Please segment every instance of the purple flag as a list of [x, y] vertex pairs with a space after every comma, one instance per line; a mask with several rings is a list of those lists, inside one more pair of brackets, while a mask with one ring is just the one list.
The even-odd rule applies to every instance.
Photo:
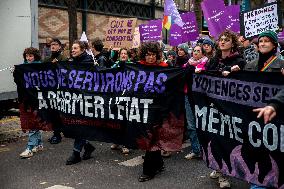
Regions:
[[188, 12], [180, 15], [184, 23], [184, 26], [182, 28], [182, 43], [190, 41], [194, 41], [199, 37], [197, 21], [196, 22], [196, 17], [194, 12]]
[[162, 28], [162, 20], [152, 20], [147, 23], [149, 24], [143, 24], [139, 25], [140, 36], [140, 40], [141, 42], [150, 41], [158, 41], [162, 39], [162, 34], [161, 36]]
[[173, 0], [165, 0], [164, 9], [164, 16], [170, 16], [171, 18], [172, 24], [176, 24], [181, 27], [184, 25], [184, 24], [179, 13], [175, 4]]
[[284, 29], [283, 31], [278, 33], [278, 41], [283, 41], [284, 39]]
[[177, 46], [182, 43], [182, 31], [181, 26], [180, 28], [177, 24], [173, 24], [170, 30], [170, 39], [169, 39], [171, 47], [172, 46]]
[[145, 24], [140, 24], [139, 27], [140, 36], [140, 40], [141, 42], [145, 42], [145, 41], [149, 40], [149, 25]]
[[162, 34], [161, 36], [162, 28], [162, 20], [151, 20], [151, 22], [150, 20], [148, 24], [149, 26], [149, 40], [156, 41], [158, 41], [162, 39]]
[[226, 9], [227, 14], [228, 12], [229, 25], [227, 25], [226, 29], [228, 29], [235, 32], [240, 33], [240, 19], [239, 21], [240, 13], [240, 5], [230, 5], [232, 6], [227, 6]]
[[227, 12], [226, 11], [226, 7], [223, 2], [224, 1], [218, 0], [204, 0], [201, 4], [202, 10], [206, 19], [210, 33], [210, 34], [216, 38], [217, 38], [219, 34], [223, 32], [229, 24], [228, 16], [229, 16]]

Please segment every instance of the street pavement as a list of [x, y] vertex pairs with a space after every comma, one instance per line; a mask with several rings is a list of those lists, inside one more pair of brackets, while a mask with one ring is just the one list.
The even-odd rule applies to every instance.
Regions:
[[[68, 166], [64, 163], [71, 153], [73, 140], [64, 137], [61, 143], [53, 145], [49, 144], [46, 140], [53, 134], [50, 132], [44, 132], [44, 151], [37, 153], [32, 157], [27, 159], [20, 159], [19, 154], [26, 148], [27, 138], [22, 133], [18, 133], [17, 140], [2, 140], [0, 148], [0, 189], [75, 189], [133, 189], [153, 189], [219, 189], [217, 180], [210, 179], [208, 176], [211, 170], [207, 168], [202, 160], [187, 160], [183, 157], [191, 150], [188, 143], [181, 152], [173, 154], [170, 158], [164, 159], [166, 168], [162, 173], [158, 175], [152, 180], [142, 183], [138, 182], [137, 178], [141, 174], [143, 158], [142, 160], [143, 151], [137, 150], [132, 150], [129, 155], [124, 155], [118, 150], [110, 150], [111, 144], [93, 141], [91, 142], [96, 148], [92, 159], [83, 161], [77, 164]], [[246, 189], [250, 187], [246, 182], [231, 178], [231, 184], [233, 189]], [[7, 135], [7, 124], [10, 124], [11, 130], [15, 130], [15, 126], [19, 128], [19, 120], [16, 119], [11, 122], [0, 120], [0, 127], [5, 127]], [[3, 129], [0, 128], [0, 133], [3, 139]]]

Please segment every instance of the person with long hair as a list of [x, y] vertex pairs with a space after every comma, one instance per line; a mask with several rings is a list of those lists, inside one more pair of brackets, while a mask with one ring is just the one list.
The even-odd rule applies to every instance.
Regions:
[[[128, 52], [127, 48], [121, 48], [118, 53], [119, 54], [119, 58], [118, 59], [112, 66], [112, 68], [117, 68], [125, 66], [125, 64], [134, 64], [132, 63], [134, 62], [130, 61], [129, 50]], [[122, 154], [129, 154], [130, 150], [125, 146], [122, 146], [121, 150]], [[116, 150], [120, 149], [120, 145], [116, 144], [112, 144], [111, 147], [112, 150]]]
[[[227, 30], [226, 30], [220, 34], [218, 40], [218, 47], [215, 56], [205, 65], [205, 69], [208, 71], [215, 71], [218, 73], [222, 74], [223, 76], [227, 76], [232, 72], [234, 72], [239, 71], [243, 69], [246, 63], [244, 59], [242, 54], [239, 52], [239, 48], [240, 44], [239, 44], [237, 35], [231, 31]], [[221, 170], [214, 170], [214, 171], [210, 173], [210, 178], [214, 179], [218, 179], [220, 189], [221, 188], [228, 188], [230, 187], [230, 183], [228, 178], [219, 171]]]
[[[151, 148], [147, 149], [144, 157], [143, 168], [143, 173], [138, 179], [139, 182], [144, 182], [153, 179], [157, 173], [161, 172], [164, 168], [164, 162], [161, 155], [161, 150], [153, 150]], [[168, 64], [162, 61], [161, 60], [161, 51], [160, 46], [158, 42], [146, 42], [141, 45], [140, 50], [140, 61], [137, 63], [147, 66], [153, 66], [168, 67]]]
[[227, 76], [232, 72], [238, 71], [243, 69], [246, 64], [242, 54], [239, 51], [239, 46], [240, 46], [237, 35], [231, 31], [230, 30], [226, 30], [220, 34], [218, 40], [218, 47], [215, 55], [205, 66], [206, 70], [209, 71], [216, 71], [221, 72], [223, 76]]
[[[81, 161], [82, 160], [80, 159], [87, 160], [91, 158], [91, 155], [92, 153], [95, 149], [95, 147], [88, 141], [86, 139], [77, 137], [78, 138], [75, 138], [73, 146], [73, 152], [66, 162], [66, 165], [70, 165], [75, 164]], [[76, 40], [76, 41], [73, 42], [71, 54], [72, 56], [71, 62], [72, 61], [76, 63], [93, 63], [93, 59], [91, 55], [89, 55], [86, 51], [87, 48], [88, 50], [87, 44], [84, 42]], [[80, 154], [83, 148], [85, 149], [82, 158], [81, 158]]]
[[[32, 157], [35, 152], [42, 151], [43, 149], [42, 135], [40, 130], [30, 130], [28, 134], [28, 141], [27, 146], [24, 152], [23, 151], [20, 155], [21, 158], [27, 158]], [[24, 60], [24, 64], [42, 63], [41, 62], [41, 58], [39, 50], [33, 47], [29, 47], [24, 50], [23, 56]]]
[[121, 48], [118, 52], [119, 57], [117, 61], [112, 65], [112, 68], [116, 68], [124, 66], [125, 64], [129, 64], [133, 63], [130, 59], [130, 54], [127, 48]]
[[[185, 92], [185, 108], [187, 125], [186, 126], [187, 130], [187, 134], [191, 144], [192, 151], [188, 154], [184, 157], [189, 160], [197, 158], [201, 158], [201, 154], [199, 141], [197, 135], [193, 110], [192, 109], [193, 106], [191, 97], [188, 93], [187, 85], [185, 85], [184, 94]], [[193, 48], [193, 52], [192, 56], [184, 66], [185, 67], [193, 67], [193, 69], [197, 72], [201, 72], [200, 71], [205, 69], [204, 67], [207, 62], [208, 58], [205, 55], [205, 51], [202, 47], [202, 44], [198, 44]]]

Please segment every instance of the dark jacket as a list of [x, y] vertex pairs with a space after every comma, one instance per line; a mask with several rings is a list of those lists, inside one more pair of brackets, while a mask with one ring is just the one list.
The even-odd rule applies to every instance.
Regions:
[[246, 63], [243, 57], [243, 56], [238, 53], [235, 53], [223, 59], [216, 55], [207, 63], [205, 67], [207, 71], [221, 71], [219, 72], [227, 71], [231, 72], [231, 67], [235, 65], [238, 65], [242, 71]]
[[281, 113], [283, 109], [284, 111], [284, 90], [283, 88], [280, 92], [269, 101], [269, 105], [274, 107], [276, 111], [281, 111]]
[[110, 66], [107, 58], [104, 54], [100, 53], [98, 54], [94, 57], [95, 61], [96, 62], [97, 62], [100, 67], [105, 68], [110, 68], [111, 66], [111, 64]]
[[94, 61], [91, 55], [87, 54], [87, 53], [85, 50], [81, 55], [77, 57], [74, 57], [70, 60], [77, 63], [94, 63]]
[[184, 64], [187, 63], [190, 58], [190, 57], [188, 54], [182, 57], [178, 56], [176, 58], [176, 62], [175, 67], [183, 67]]
[[48, 57], [43, 60], [43, 63], [52, 62], [55, 58], [59, 61], [67, 61], [68, 60], [67, 57], [66, 57], [60, 52], [54, 52], [56, 53], [52, 53], [52, 55]]

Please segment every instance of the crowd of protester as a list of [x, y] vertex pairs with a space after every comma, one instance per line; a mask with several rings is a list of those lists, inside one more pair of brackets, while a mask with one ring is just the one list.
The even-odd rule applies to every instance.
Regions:
[[[63, 46], [59, 39], [47, 39], [47, 43], [42, 52], [42, 59], [40, 56], [39, 50], [31, 47], [24, 50], [23, 56], [24, 60], [24, 64], [29, 63], [44, 63], [49, 62], [56, 63], [62, 61], [71, 61], [79, 64], [86, 63], [92, 63], [96, 66], [104, 68], [117, 68], [122, 67], [126, 64], [141, 64], [146, 66], [177, 67], [185, 69], [191, 69], [198, 73], [205, 71], [214, 71], [225, 77], [233, 72], [246, 71], [273, 72], [283, 72], [284, 62], [280, 53], [280, 48], [278, 38], [276, 33], [272, 31], [266, 31], [260, 34], [257, 38], [249, 40], [230, 31], [227, 30], [220, 34], [216, 41], [208, 37], [199, 39], [196, 45], [192, 46], [188, 43], [184, 43], [168, 49], [166, 54], [164, 54], [165, 46], [162, 42], [148, 42], [142, 43], [139, 49], [132, 48], [132, 49], [123, 48], [114, 50], [113, 48], [105, 49], [102, 40], [97, 38], [90, 43], [83, 41], [77, 41], [73, 42], [71, 51]], [[202, 157], [200, 146], [195, 127], [195, 120], [192, 105], [192, 97], [185, 85], [184, 92], [185, 101], [186, 135], [190, 141], [192, 151], [184, 157], [188, 160]], [[143, 172], [138, 181], [143, 182], [152, 179], [158, 173], [164, 169], [164, 162], [162, 157], [168, 157], [172, 154], [162, 149], [153, 151], [146, 151], [144, 158], [143, 168]], [[71, 155], [67, 160], [66, 165], [76, 164], [82, 160], [90, 159], [91, 155], [95, 148], [90, 142], [82, 138], [76, 138], [74, 141], [73, 151]], [[36, 152], [43, 150], [43, 147], [40, 130], [29, 131], [29, 138], [27, 146], [24, 152], [19, 155], [23, 158], [31, 157]], [[210, 178], [217, 179], [221, 188], [231, 188], [229, 178], [221, 173], [220, 170], [214, 170], [209, 175]], [[259, 113], [259, 117], [265, 114], [265, 120], [271, 120], [279, 108], [275, 103], [265, 108], [254, 110]], [[61, 142], [62, 138], [60, 130], [54, 130], [53, 136], [48, 140], [52, 144], [56, 144]], [[121, 146], [122, 154], [128, 154], [130, 152], [127, 146]], [[120, 149], [119, 144], [113, 144], [110, 149]], [[257, 188], [261, 189], [266, 188], [254, 185], [250, 188]], [[81, 158], [80, 154], [83, 148], [85, 150]], [[278, 97], [282, 103], [283, 107], [283, 97]]]

